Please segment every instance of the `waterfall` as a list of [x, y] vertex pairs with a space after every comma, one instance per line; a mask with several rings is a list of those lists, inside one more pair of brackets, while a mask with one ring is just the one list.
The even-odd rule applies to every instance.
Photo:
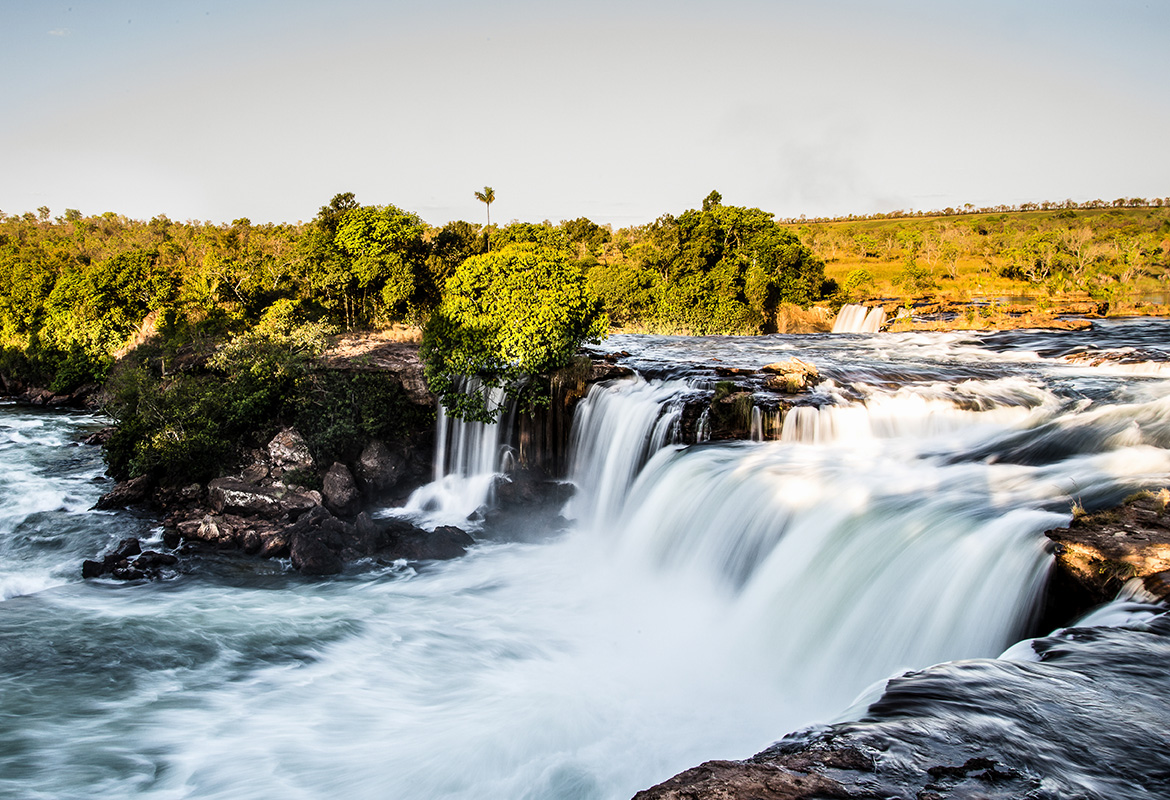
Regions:
[[877, 333], [886, 320], [886, 316], [883, 308], [878, 306], [868, 309], [864, 306], [859, 304], [846, 304], [839, 311], [834, 321], [832, 333]]
[[757, 406], [753, 406], [751, 411], [750, 428], [750, 440], [760, 442], [764, 440], [763, 421], [762, 410]]
[[465, 378], [461, 387], [465, 394], [480, 393], [484, 395], [486, 408], [497, 415], [496, 421], [488, 423], [452, 418], [440, 402], [437, 411], [433, 480], [413, 493], [401, 511], [405, 514], [417, 517], [427, 526], [447, 524], [461, 525], [490, 501], [496, 477], [511, 462], [509, 444], [515, 409], [503, 387], [485, 387], [478, 378]]
[[1005, 486], [1021, 479], [1021, 467], [965, 463], [941, 468], [931, 461], [912, 458], [907, 448], [874, 449], [862, 455], [850, 447], [809, 447], [771, 441], [764, 444], [663, 450], [650, 462], [630, 493], [614, 543], [622, 558], [656, 570], [668, 570], [698, 586], [713, 585], [729, 595], [734, 610], [728, 622], [765, 643], [761, 652], [794, 691], [844, 704], [872, 681], [895, 671], [945, 659], [994, 654], [1010, 644], [1024, 629], [1048, 568], [1042, 531], [1062, 524], [1068, 517], [1046, 510], [1024, 491], [1014, 496]]
[[649, 457], [675, 438], [682, 409], [680, 396], [692, 388], [684, 381], [650, 382], [638, 378], [594, 385], [576, 408], [571, 435], [570, 475], [579, 492], [566, 509], [566, 516], [580, 520], [585, 526], [612, 521], [637, 473]]

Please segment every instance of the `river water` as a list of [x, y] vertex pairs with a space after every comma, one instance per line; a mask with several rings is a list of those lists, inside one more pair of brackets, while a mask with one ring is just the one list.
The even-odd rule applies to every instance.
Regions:
[[[546, 536], [487, 535], [465, 558], [441, 564], [356, 565], [328, 580], [301, 578], [284, 563], [210, 556], [161, 582], [81, 581], [79, 564], [127, 536], [159, 537], [156, 520], [88, 509], [106, 488], [99, 449], [79, 444], [101, 418], [0, 406], [0, 796], [24, 798], [622, 798], [709, 758], [747, 758], [791, 730], [841, 720], [875, 726], [865, 710], [889, 677], [962, 658], [978, 664], [1020, 663], [1021, 644], [1003, 661], [993, 659], [1033, 630], [1050, 559], [1042, 531], [1067, 523], [1073, 502], [1092, 507], [1115, 503], [1137, 488], [1170, 482], [1170, 321], [1100, 322], [1092, 332], [825, 335], [742, 338], [613, 337], [602, 345], [641, 376], [595, 387], [576, 413], [570, 477], [578, 491]], [[681, 402], [716, 387], [715, 366], [750, 368], [795, 356], [816, 364], [827, 378], [799, 409], [778, 418], [761, 395], [757, 442], [680, 444]], [[446, 420], [437, 480], [395, 513], [434, 525], [456, 521], [476, 532], [477, 505], [491, 498], [489, 472], [508, 467], [507, 424], [470, 429]], [[1164, 646], [1149, 644], [1151, 610], [1129, 611], [1093, 621], [1112, 625], [1095, 679], [1093, 645], [1072, 661], [1085, 681], [1115, 685], [1140, 672], [1140, 691], [1170, 690]], [[1051, 758], [1050, 796], [1152, 797], [1138, 767], [1107, 786], [1088, 766], [1060, 771]], [[1019, 690], [990, 666], [978, 674], [997, 687], [980, 713], [1013, 730]], [[1059, 714], [1059, 692], [1034, 702]], [[1114, 725], [1119, 732], [1135, 718], [1123, 709]], [[1092, 740], [1067, 749], [1091, 753]]]

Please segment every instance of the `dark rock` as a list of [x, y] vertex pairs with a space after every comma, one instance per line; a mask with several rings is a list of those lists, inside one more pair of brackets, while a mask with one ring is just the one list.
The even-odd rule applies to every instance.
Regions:
[[246, 554], [253, 555], [259, 552], [262, 548], [264, 543], [262, 538], [258, 532], [252, 529], [248, 529], [240, 533], [237, 538], [242, 549]]
[[410, 561], [447, 560], [462, 556], [474, 543], [474, 539], [461, 529], [451, 526], [442, 526], [431, 532], [415, 529], [411, 534], [397, 536], [389, 549], [388, 555], [395, 558], [403, 558]]
[[341, 573], [344, 564], [341, 559], [325, 542], [318, 538], [307, 534], [303, 534], [292, 537], [291, 554], [292, 565], [303, 574], [310, 575], [331, 575]]
[[124, 567], [119, 567], [110, 572], [111, 576], [119, 580], [131, 581], [143, 579], [147, 577], [145, 572], [128, 565]]
[[134, 564], [136, 568], [143, 569], [155, 569], [165, 566], [175, 566], [178, 562], [178, 558], [174, 555], [152, 551], [145, 551], [135, 559]]
[[339, 462], [335, 462], [323, 478], [322, 493], [329, 509], [340, 515], [349, 516], [356, 514], [360, 507], [360, 495], [353, 477], [347, 467]]
[[84, 438], [81, 443], [88, 445], [104, 446], [109, 441], [116, 429], [112, 427], [106, 427]]
[[133, 536], [120, 541], [114, 551], [106, 557], [119, 561], [125, 559], [138, 555], [142, 552], [139, 540]]
[[258, 532], [261, 538], [261, 547], [257, 554], [262, 557], [269, 558], [281, 558], [290, 556], [290, 539], [286, 532], [281, 530], [266, 532]]
[[356, 476], [367, 496], [373, 498], [384, 494], [398, 484], [404, 474], [406, 466], [406, 457], [399, 451], [391, 451], [382, 441], [376, 440], [369, 443], [362, 452], [356, 466]]
[[84, 560], [82, 566], [82, 577], [86, 579], [100, 577], [105, 571], [105, 566], [103, 562], [91, 560]]
[[102, 496], [93, 507], [94, 509], [105, 510], [120, 508], [144, 502], [148, 497], [151, 486], [150, 476], [144, 475], [117, 484], [114, 489]]

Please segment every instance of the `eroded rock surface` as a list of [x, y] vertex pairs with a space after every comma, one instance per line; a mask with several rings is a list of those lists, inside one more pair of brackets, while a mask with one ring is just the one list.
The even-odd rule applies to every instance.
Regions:
[[1094, 602], [1105, 602], [1113, 598], [1127, 581], [1137, 577], [1142, 580], [1147, 590], [1170, 602], [1170, 491], [1164, 488], [1156, 492], [1143, 492], [1119, 507], [1076, 516], [1069, 527], [1048, 532], [1047, 536], [1055, 542], [1054, 554], [1059, 567], [1085, 591]]

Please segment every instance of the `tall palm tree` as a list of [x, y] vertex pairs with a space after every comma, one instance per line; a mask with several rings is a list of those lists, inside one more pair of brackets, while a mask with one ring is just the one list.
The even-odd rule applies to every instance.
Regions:
[[485, 236], [487, 240], [487, 248], [490, 252], [490, 206], [495, 198], [494, 190], [490, 186], [485, 186], [483, 192], [475, 191], [475, 197], [485, 204], [487, 212], [487, 228], [485, 231]]

